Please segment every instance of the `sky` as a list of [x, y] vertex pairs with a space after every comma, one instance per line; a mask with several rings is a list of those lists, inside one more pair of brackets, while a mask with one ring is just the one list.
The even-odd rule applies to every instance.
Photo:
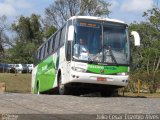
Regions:
[[139, 22], [144, 21], [147, 19], [143, 17], [142, 17], [144, 12], [146, 12], [148, 10], [153, 8], [154, 6], [159, 7], [160, 3], [160, 0], [106, 0], [106, 1], [111, 3], [111, 6], [109, 8], [111, 12], [111, 15], [110, 13], [109, 17], [117, 19], [122, 20], [129, 24], [129, 23], [133, 23], [134, 21]]
[[[144, 11], [145, 11], [152, 8], [153, 6], [158, 5], [160, 4], [160, 0], [104, 0], [106, 1], [112, 4], [111, 5], [109, 8], [109, 9], [111, 12], [110, 16], [109, 14], [109, 18], [111, 18], [118, 19], [124, 21], [129, 24], [135, 21], [140, 22], [145, 20], [146, 19], [142, 17]], [[34, 13], [41, 15], [43, 18], [45, 9], [46, 8], [51, 4], [52, 4], [54, 0], [0, 0], [0, 16], [5, 15], [6, 15], [9, 21], [9, 22], [13, 22], [17, 20], [18, 16], [22, 15], [26, 16], [30, 16], [33, 12]]]

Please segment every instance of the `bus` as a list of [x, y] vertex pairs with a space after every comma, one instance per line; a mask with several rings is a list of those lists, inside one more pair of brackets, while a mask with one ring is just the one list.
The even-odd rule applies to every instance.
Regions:
[[128, 34], [128, 27], [126, 23], [122, 21], [113, 19], [96, 17], [92, 16], [73, 16], [58, 30], [46, 41], [39, 47], [34, 54], [34, 67], [32, 71], [32, 80], [31, 91], [35, 94], [39, 94], [51, 90], [55, 90], [61, 95], [73, 93], [78, 94], [94, 92], [100, 92], [102, 96], [109, 96], [113, 95], [117, 93], [117, 89], [122, 87], [127, 86], [129, 77], [130, 65], [130, 56], [131, 58], [130, 49], [130, 45], [129, 36], [132, 35], [134, 39], [135, 46], [140, 46], [140, 39], [139, 35], [135, 30]]

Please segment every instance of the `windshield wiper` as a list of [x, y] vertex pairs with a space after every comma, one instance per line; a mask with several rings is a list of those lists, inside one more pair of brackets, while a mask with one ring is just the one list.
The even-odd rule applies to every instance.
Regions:
[[111, 56], [113, 61], [114, 61], [117, 66], [118, 64], [116, 60], [114, 55], [113, 54], [111, 47], [110, 46], [108, 47], [110, 55]]
[[117, 66], [118, 64], [116, 60], [114, 55], [113, 54], [112, 50], [110, 46], [107, 47], [105, 44], [103, 47], [103, 51], [105, 48], [109, 51], [109, 57], [110, 55], [112, 59]]

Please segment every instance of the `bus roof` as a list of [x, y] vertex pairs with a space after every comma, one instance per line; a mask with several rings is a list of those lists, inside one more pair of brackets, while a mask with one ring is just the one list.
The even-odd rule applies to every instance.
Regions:
[[118, 20], [114, 19], [106, 18], [91, 16], [73, 16], [68, 20], [73, 19], [78, 19], [76, 18], [81, 19], [85, 19], [96, 20], [105, 21], [118, 23], [127, 24], [123, 21]]

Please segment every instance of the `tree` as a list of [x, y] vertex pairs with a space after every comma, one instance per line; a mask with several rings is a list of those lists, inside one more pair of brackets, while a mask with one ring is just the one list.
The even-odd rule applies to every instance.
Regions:
[[17, 40], [22, 41], [25, 43], [30, 42], [36, 44], [38, 47], [43, 41], [43, 33], [40, 21], [40, 16], [33, 14], [32, 13], [31, 17], [27, 17], [21, 16], [20, 17], [17, 23], [12, 24], [12, 28], [17, 34]]
[[46, 25], [43, 30], [44, 32], [43, 33], [45, 38], [49, 38], [52, 34], [56, 32], [57, 30], [54, 26], [50, 26]]
[[32, 56], [33, 52], [43, 43], [43, 31], [41, 25], [40, 18], [41, 17], [35, 14], [33, 14], [29, 17], [20, 16], [17, 23], [12, 24], [12, 29], [17, 33], [16, 40], [16, 44], [9, 50], [11, 54], [10, 59], [15, 63], [33, 63]]
[[32, 58], [33, 53], [35, 50], [35, 45], [32, 43], [23, 44], [25, 43], [21, 41], [17, 41], [15, 46], [9, 49], [9, 52], [11, 55], [9, 60], [13, 63], [22, 63], [26, 64], [29, 63], [33, 63], [33, 56]]
[[3, 15], [3, 16], [0, 17], [0, 62], [2, 62], [2, 60], [4, 57], [4, 47], [7, 43], [8, 39], [8, 37], [5, 32], [7, 30], [8, 30], [9, 27], [7, 23], [7, 17]]
[[44, 38], [43, 34], [43, 30], [41, 22], [41, 17], [39, 15], [33, 14], [32, 14], [30, 18], [30, 23], [32, 34], [32, 38], [31, 42], [35, 43], [34, 44], [39, 46], [40, 45], [43, 43], [43, 36]]
[[79, 15], [96, 16], [107, 16], [110, 12], [107, 7], [111, 5], [103, 0], [55, 0], [47, 9], [46, 7], [45, 14], [46, 16], [45, 21], [49, 26], [53, 25], [57, 27], [58, 28], [62, 26], [65, 22], [68, 19], [72, 16]]
[[148, 10], [148, 11], [144, 13], [144, 17], [147, 17], [147, 21], [145, 22], [141, 22], [140, 24], [136, 23], [130, 25], [130, 29], [135, 30], [139, 32], [141, 37], [141, 47], [138, 49], [134, 48], [133, 55], [134, 55], [133, 59], [133, 63], [138, 65], [139, 66], [134, 69], [140, 72], [141, 71], [146, 72], [147, 77], [145, 79], [149, 86], [150, 92], [156, 92], [157, 87], [157, 83], [160, 82], [159, 78], [157, 77], [156, 76], [160, 69], [160, 10], [157, 8], [153, 8], [152, 10]]

